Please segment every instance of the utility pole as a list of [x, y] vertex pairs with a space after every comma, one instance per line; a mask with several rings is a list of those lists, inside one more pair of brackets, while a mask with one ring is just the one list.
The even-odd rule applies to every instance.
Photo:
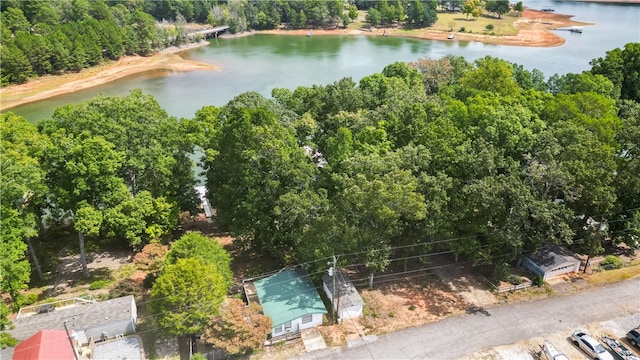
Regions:
[[64, 320], [64, 327], [69, 341], [74, 355], [75, 360], [79, 360], [79, 356], [77, 350], [69, 333], [69, 331], [67, 327], [67, 320]]
[[336, 324], [336, 320], [337, 314], [336, 315], [337, 310], [335, 306], [336, 304], [336, 281], [337, 267], [336, 269], [337, 258], [334, 254], [333, 257], [333, 266], [329, 268], [328, 274], [332, 277], [332, 291], [331, 296], [332, 318], [332, 323]]

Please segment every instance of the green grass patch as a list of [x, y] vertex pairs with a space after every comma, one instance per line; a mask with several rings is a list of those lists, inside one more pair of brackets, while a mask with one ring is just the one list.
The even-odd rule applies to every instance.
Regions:
[[123, 279], [131, 277], [135, 272], [136, 270], [136, 265], [134, 264], [127, 264], [129, 265], [124, 265], [119, 267], [114, 273], [113, 275], [116, 281], [117, 280]]
[[467, 19], [465, 14], [459, 13], [438, 13], [438, 21], [429, 29], [443, 31], [460, 31], [464, 26], [464, 32], [480, 34], [488, 34], [493, 33], [497, 36], [515, 35], [518, 34], [518, 30], [514, 25], [515, 20], [517, 19], [514, 15], [508, 14], [503, 15], [500, 19], [494, 17], [490, 15], [484, 15], [477, 18], [470, 17]]
[[619, 269], [612, 270], [595, 273], [591, 275], [587, 278], [589, 283], [592, 285], [601, 285], [625, 280], [634, 278], [640, 276], [640, 264], [634, 264], [636, 265], [629, 266]]
[[111, 281], [109, 280], [96, 280], [98, 281], [94, 281], [90, 284], [88, 289], [91, 290], [95, 290], [102, 289], [108, 287], [111, 283]]

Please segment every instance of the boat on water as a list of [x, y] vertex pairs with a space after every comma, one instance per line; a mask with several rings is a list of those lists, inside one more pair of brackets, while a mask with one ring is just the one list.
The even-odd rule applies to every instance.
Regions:
[[575, 33], [582, 33], [583, 29], [583, 27], [579, 26], [571, 26], [573, 27], [569, 28], [569, 31]]
[[307, 34], [307, 37], [311, 37], [312, 35], [312, 30], [310, 29]]
[[546, 12], [553, 12], [556, 11], [552, 8], [542, 8], [541, 11]]
[[620, 360], [640, 360], [640, 357], [635, 356], [633, 352], [628, 349], [617, 340], [607, 336], [603, 336], [602, 340], [611, 350], [615, 357]]
[[546, 355], [547, 360], [569, 360], [567, 356], [558, 350], [557, 349], [551, 342], [545, 339], [543, 345], [541, 346], [544, 354]]

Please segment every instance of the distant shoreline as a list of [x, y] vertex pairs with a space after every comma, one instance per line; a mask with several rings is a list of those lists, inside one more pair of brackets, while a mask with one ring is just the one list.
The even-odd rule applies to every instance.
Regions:
[[[25, 84], [11, 85], [0, 89], [0, 111], [7, 111], [14, 107], [102, 85], [128, 76], [153, 70], [184, 71], [207, 70], [220, 70], [217, 65], [185, 59], [180, 56], [179, 52], [194, 48], [209, 45], [206, 40], [184, 46], [165, 49], [150, 57], [132, 56], [123, 57], [117, 61], [107, 63], [75, 73], [68, 73], [61, 75], [50, 75], [31, 80]], [[565, 40], [552, 32], [553, 29], [589, 24], [571, 20], [572, 15], [568, 15], [526, 9], [513, 23], [519, 31], [517, 35], [501, 36], [494, 36], [482, 34], [456, 33], [455, 40], [448, 39], [450, 32], [427, 29], [418, 30], [409, 34], [395, 29], [376, 29], [372, 31], [349, 29], [313, 30], [313, 36], [335, 35], [397, 36], [442, 41], [472, 41], [490, 44], [514, 46], [551, 47], [562, 45]], [[270, 34], [300, 36], [308, 36], [308, 29], [302, 30], [274, 30], [254, 31], [228, 36], [238, 37], [256, 34]], [[640, 4], [640, 0], [598, 0], [598, 2], [620, 2]]]
[[106, 63], [74, 73], [67, 73], [60, 75], [48, 75], [34, 79], [24, 84], [10, 85], [0, 89], [0, 112], [7, 111], [14, 107], [86, 89], [105, 84], [133, 75], [153, 70], [181, 71], [210, 70], [219, 70], [218, 66], [202, 62], [185, 59], [179, 55], [179, 52], [208, 45], [208, 41], [199, 41], [201, 42], [188, 44], [184, 46], [167, 48], [150, 57], [134, 56], [124, 56], [116, 61]]

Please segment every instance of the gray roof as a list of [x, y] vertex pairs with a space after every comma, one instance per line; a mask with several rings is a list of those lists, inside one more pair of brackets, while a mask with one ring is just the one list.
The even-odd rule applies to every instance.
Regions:
[[133, 295], [127, 296], [89, 304], [75, 306], [70, 308], [58, 309], [51, 312], [24, 317], [13, 321], [15, 328], [8, 332], [19, 341], [23, 341], [31, 336], [41, 330], [64, 330], [64, 323], [66, 319], [69, 331], [74, 330], [83, 330], [98, 325], [115, 321], [130, 320], [135, 314], [135, 303]]
[[[353, 306], [360, 306], [364, 304], [362, 299], [357, 290], [350, 280], [347, 275], [342, 272], [337, 272], [335, 275], [336, 294], [336, 299], [339, 303], [340, 308], [347, 308]], [[325, 275], [322, 280], [326, 284], [330, 294], [333, 295], [333, 276]]]
[[138, 336], [128, 336], [104, 342], [95, 343], [93, 350], [93, 359], [98, 360], [139, 360], [143, 359], [143, 354], [142, 339]]
[[545, 272], [555, 268], [564, 264], [576, 263], [580, 263], [581, 261], [574, 253], [563, 247], [559, 246], [554, 246], [550, 247], [545, 247], [541, 249], [535, 254], [526, 256], [537, 265]]

